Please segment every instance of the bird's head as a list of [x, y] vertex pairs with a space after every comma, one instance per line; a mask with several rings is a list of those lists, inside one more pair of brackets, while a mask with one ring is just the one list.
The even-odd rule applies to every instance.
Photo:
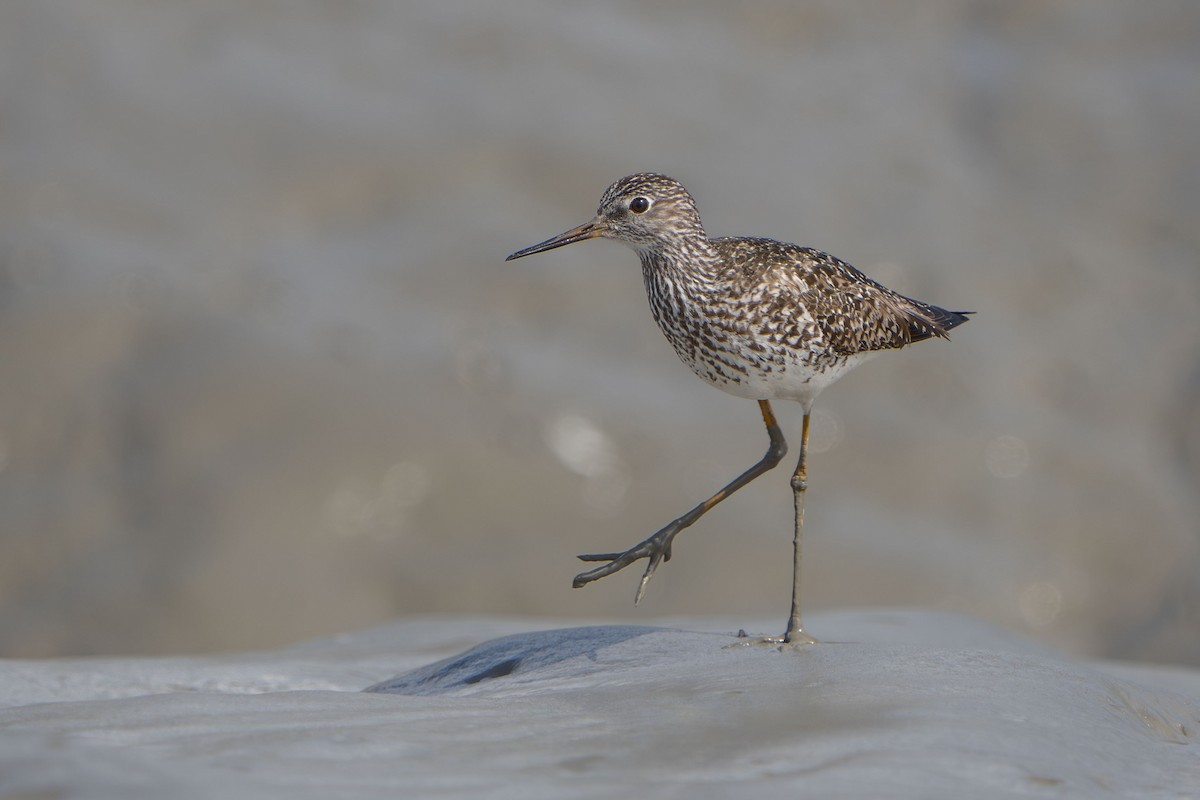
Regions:
[[588, 239], [600, 237], [620, 241], [637, 251], [668, 249], [694, 237], [705, 238], [705, 233], [693, 198], [678, 181], [658, 173], [637, 173], [618, 180], [607, 189], [592, 220], [538, 244], [513, 253], [505, 260], [512, 260]]

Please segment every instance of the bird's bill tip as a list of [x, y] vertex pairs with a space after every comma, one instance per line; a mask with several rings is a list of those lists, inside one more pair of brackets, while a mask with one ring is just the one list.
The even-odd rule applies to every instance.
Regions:
[[593, 220], [539, 243], [517, 251], [508, 256], [505, 260], [509, 261], [557, 248], [596, 237], [602, 235], [602, 228]]

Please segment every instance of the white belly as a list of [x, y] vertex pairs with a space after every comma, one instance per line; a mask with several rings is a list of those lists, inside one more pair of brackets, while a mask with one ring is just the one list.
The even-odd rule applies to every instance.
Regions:
[[876, 355], [878, 351], [872, 351], [824, 362], [817, 367], [790, 358], [783, 364], [744, 363], [746, 372], [726, 370], [724, 375], [707, 368], [702, 358], [695, 363], [689, 363], [695, 373], [708, 383], [734, 396], [757, 400], [764, 399], [791, 400], [800, 403], [805, 410], [810, 410], [817, 396], [826, 388], [848, 372]]

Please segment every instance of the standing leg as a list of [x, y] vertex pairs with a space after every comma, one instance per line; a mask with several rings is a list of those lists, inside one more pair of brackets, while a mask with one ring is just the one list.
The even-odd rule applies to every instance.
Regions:
[[[606, 561], [610, 563], [576, 576], [573, 582], [574, 588], [580, 588], [588, 583], [618, 571], [642, 558], [647, 558], [648, 562], [635, 597], [635, 604], [639, 602], [650, 579], [661, 562], [670, 559], [672, 539], [681, 531], [692, 524], [713, 507], [734, 492], [760, 475], [776, 466], [786, 453], [787, 446], [768, 400], [759, 400], [760, 409], [770, 440], [768, 450], [758, 462], [702, 503], [673, 521], [639, 544], [622, 553], [587, 554], [578, 556], [583, 561]], [[807, 415], [804, 430], [807, 434]]]
[[788, 644], [799, 645], [815, 643], [817, 641], [804, 631], [801, 621], [801, 573], [802, 557], [801, 553], [804, 515], [805, 495], [807, 487], [807, 445], [809, 434], [810, 414], [806, 411], [803, 417], [799, 459], [796, 469], [791, 478], [791, 485], [794, 495], [795, 520], [794, 527], [794, 569], [791, 611], [786, 632], [783, 641]]

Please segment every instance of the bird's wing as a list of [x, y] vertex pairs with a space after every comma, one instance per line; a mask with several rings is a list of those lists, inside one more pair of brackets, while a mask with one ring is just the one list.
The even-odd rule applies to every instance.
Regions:
[[759, 295], [776, 314], [793, 313], [813, 320], [826, 344], [841, 355], [897, 348], [932, 337], [945, 338], [948, 330], [967, 320], [964, 313], [950, 311], [903, 296], [879, 284], [851, 265], [827, 253], [808, 247], [755, 238], [729, 238], [714, 240], [732, 272], [728, 278], [742, 284], [742, 292]]

